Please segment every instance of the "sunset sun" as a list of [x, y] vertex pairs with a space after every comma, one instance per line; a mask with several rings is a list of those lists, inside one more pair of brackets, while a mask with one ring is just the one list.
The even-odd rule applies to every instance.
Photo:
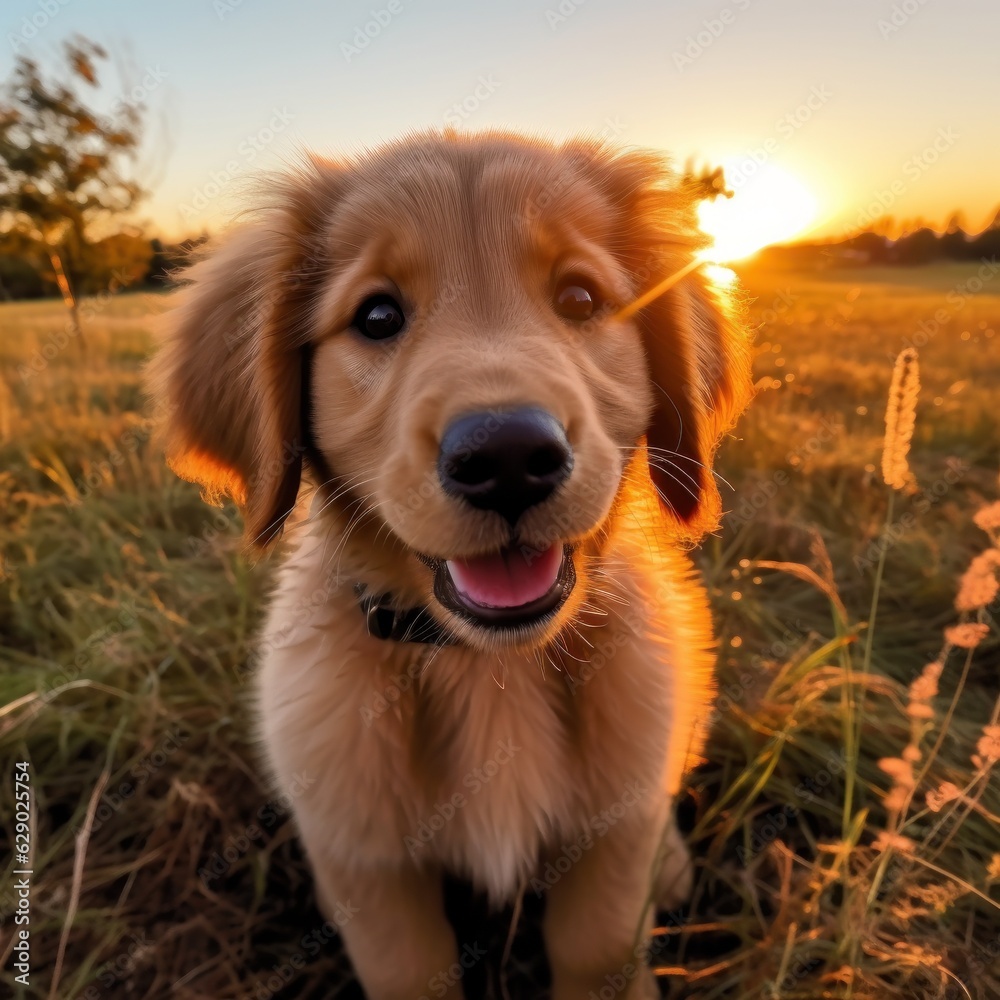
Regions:
[[[733, 197], [701, 202], [698, 209], [699, 221], [704, 232], [712, 238], [713, 244], [701, 252], [701, 257], [709, 261], [723, 263], [740, 260], [771, 244], [787, 241], [803, 234], [814, 221], [817, 213], [817, 201], [811, 191], [795, 176], [777, 166], [765, 165], [759, 172], [735, 188]], [[727, 174], [731, 172], [726, 164]]]

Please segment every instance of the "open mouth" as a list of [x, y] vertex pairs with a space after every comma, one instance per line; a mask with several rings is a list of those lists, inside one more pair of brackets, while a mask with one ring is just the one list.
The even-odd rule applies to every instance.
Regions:
[[473, 558], [436, 561], [433, 565], [435, 573], [434, 591], [437, 599], [445, 608], [479, 625], [500, 628], [535, 624], [554, 614], [569, 596], [577, 580], [570, 547], [556, 543], [543, 550], [519, 546], [506, 547], [498, 552]]

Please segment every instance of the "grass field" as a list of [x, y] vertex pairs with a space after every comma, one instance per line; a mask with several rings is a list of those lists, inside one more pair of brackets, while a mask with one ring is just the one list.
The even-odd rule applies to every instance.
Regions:
[[[749, 267], [744, 274], [759, 332], [756, 367], [762, 391], [720, 457], [730, 518], [698, 553], [718, 613], [721, 688], [706, 762], [692, 777], [680, 810], [698, 866], [697, 893], [685, 913], [662, 915], [655, 953], [665, 995], [676, 998], [1000, 998], [1000, 787], [997, 719], [1000, 676], [999, 604], [959, 614], [954, 605], [962, 574], [992, 542], [973, 516], [1000, 496], [1000, 276], [976, 277], [977, 265], [800, 274]], [[31, 986], [18, 986], [12, 968], [14, 877], [0, 885], [0, 981], [18, 997], [242, 998], [358, 996], [343, 956], [313, 904], [310, 879], [282, 801], [270, 801], [257, 773], [244, 672], [271, 565], [252, 567], [241, 557], [237, 513], [210, 508], [165, 468], [152, 434], [156, 422], [140, 391], [140, 367], [150, 348], [150, 319], [168, 305], [165, 296], [122, 295], [89, 304], [87, 354], [65, 336], [60, 306], [51, 302], [0, 305], [0, 817], [13, 817], [15, 761], [29, 761], [34, 800]], [[911, 454], [917, 490], [891, 498], [878, 470], [893, 357], [912, 343], [919, 347], [922, 382]], [[543, 980], [534, 905], [526, 905], [506, 967], [479, 963], [469, 974], [468, 996], [532, 997]], [[511, 914], [489, 915], [456, 888], [452, 902], [474, 938], [502, 953]], [[938, 683], [925, 668], [942, 650], [944, 631], [961, 620], [986, 622], [989, 632], [976, 649], [950, 648]], [[881, 569], [877, 618], [866, 664], [873, 587]]]

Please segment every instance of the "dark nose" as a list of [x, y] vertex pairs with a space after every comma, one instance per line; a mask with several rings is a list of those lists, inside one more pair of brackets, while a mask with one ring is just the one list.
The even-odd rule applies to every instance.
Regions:
[[441, 442], [438, 463], [438, 474], [444, 490], [480, 509], [497, 511], [513, 526], [525, 511], [545, 500], [570, 474], [573, 464], [573, 455], [563, 427], [551, 414], [539, 408], [525, 407], [510, 411], [477, 412], [458, 418], [446, 430]]

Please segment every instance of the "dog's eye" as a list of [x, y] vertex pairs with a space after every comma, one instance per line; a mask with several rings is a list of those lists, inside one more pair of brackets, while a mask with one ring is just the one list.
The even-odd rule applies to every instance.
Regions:
[[557, 312], [564, 318], [574, 321], [583, 321], [591, 318], [595, 310], [595, 296], [579, 278], [574, 277], [565, 279], [557, 288], [554, 298], [554, 305]]
[[383, 340], [397, 335], [405, 325], [405, 318], [402, 308], [391, 296], [383, 294], [368, 298], [358, 308], [351, 325], [366, 338], [374, 340]]

